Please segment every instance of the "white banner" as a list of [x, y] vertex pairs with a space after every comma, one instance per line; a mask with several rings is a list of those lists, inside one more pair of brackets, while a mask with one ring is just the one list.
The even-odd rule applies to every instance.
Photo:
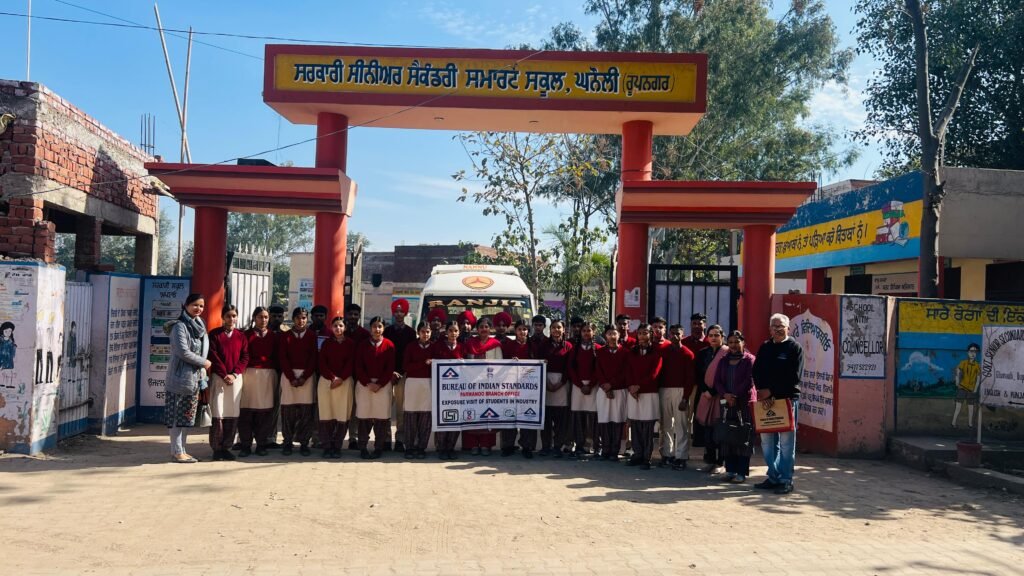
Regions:
[[432, 429], [436, 432], [454, 432], [464, 430], [512, 428], [543, 429], [546, 388], [546, 364], [539, 360], [433, 360], [432, 365]]
[[[980, 369], [980, 385], [982, 393], [981, 401], [985, 406], [1024, 409], [1024, 326], [996, 326], [984, 325], [983, 330], [982, 363]], [[969, 367], [957, 368], [963, 372], [969, 372]], [[962, 364], [970, 361], [965, 359]]]
[[829, 432], [833, 430], [834, 389], [835, 377], [835, 356], [833, 331], [828, 322], [807, 310], [791, 319], [791, 335], [802, 346], [804, 353], [804, 369], [801, 378], [801, 394], [799, 402], [798, 425], [814, 427]]
[[860, 296], [842, 296], [840, 308], [840, 378], [872, 378], [883, 379], [885, 375], [886, 300], [882, 297]]

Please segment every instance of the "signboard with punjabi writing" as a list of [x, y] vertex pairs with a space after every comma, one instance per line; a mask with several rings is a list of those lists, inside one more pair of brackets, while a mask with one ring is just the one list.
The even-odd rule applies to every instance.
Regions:
[[798, 403], [798, 423], [800, 428], [807, 427], [831, 433], [834, 429], [837, 350], [835, 336], [837, 310], [834, 301], [826, 297], [811, 295], [783, 295], [783, 313], [790, 316], [790, 334], [803, 348], [804, 364], [801, 380], [800, 399]]
[[143, 278], [141, 289], [141, 332], [137, 382], [138, 394], [137, 421], [151, 423], [162, 422], [164, 413], [164, 386], [171, 353], [169, 335], [164, 332], [164, 325], [180, 316], [183, 303], [190, 290], [190, 279], [186, 278], [161, 276]]
[[626, 100], [656, 102], [696, 102], [698, 67], [693, 63], [590, 60], [582, 53], [579, 61], [555, 61], [537, 58], [500, 59], [406, 56], [383, 56], [371, 54], [345, 54], [339, 51], [335, 54], [275, 54], [274, 59], [274, 88], [284, 91], [319, 92], [343, 92], [404, 95], [442, 95], [457, 92], [460, 96], [589, 100]]

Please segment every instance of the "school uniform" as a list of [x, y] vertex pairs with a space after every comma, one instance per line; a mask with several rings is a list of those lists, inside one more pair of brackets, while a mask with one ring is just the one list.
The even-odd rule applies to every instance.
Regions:
[[698, 339], [692, 335], [684, 337], [681, 341], [681, 344], [692, 352], [695, 358], [700, 351], [710, 347], [711, 345], [706, 336], [702, 338]]
[[[281, 420], [284, 439], [284, 448], [289, 449], [294, 441], [298, 441], [302, 447], [308, 446], [314, 424], [313, 400], [315, 387], [313, 379], [317, 363], [317, 334], [309, 328], [300, 333], [293, 329], [280, 336], [279, 362], [282, 372], [279, 382], [281, 393]], [[295, 382], [302, 381], [301, 385], [295, 385], [287, 375], [291, 375]]]
[[[433, 344], [431, 348], [431, 357], [435, 360], [449, 360], [462, 358], [462, 348], [460, 343], [449, 344], [447, 338]], [[458, 442], [460, 432], [456, 431], [454, 432], [438, 432], [435, 436], [435, 446], [440, 455], [454, 451]]]
[[270, 331], [273, 335], [275, 343], [274, 362], [275, 371], [273, 383], [273, 407], [266, 428], [268, 432], [264, 441], [264, 445], [270, 447], [276, 447], [279, 429], [281, 431], [281, 388], [279, 384], [281, 369], [279, 360], [280, 348], [283, 337], [287, 331], [280, 328]]
[[[498, 339], [491, 337], [482, 342], [478, 336], [463, 342], [463, 358], [480, 360], [487, 359], [503, 359], [501, 343]], [[464, 449], [474, 449], [478, 448], [490, 450], [496, 443], [496, 432], [492, 430], [468, 430], [463, 432], [462, 443]]]
[[[574, 433], [575, 451], [577, 455], [585, 453], [586, 440], [590, 438], [592, 442], [592, 448], [594, 452], [598, 451], [599, 438], [596, 434], [597, 414], [596, 399], [599, 391], [592, 387], [597, 385], [594, 378], [596, 371], [596, 355], [602, 346], [592, 342], [588, 343], [582, 343], [573, 346], [568, 363], [568, 378], [572, 385], [570, 403], [572, 422]], [[583, 386], [590, 387], [589, 394], [583, 391]]]
[[253, 327], [245, 332], [249, 357], [244, 376], [245, 385], [242, 389], [238, 429], [239, 441], [243, 450], [250, 450], [255, 438], [257, 449], [266, 449], [268, 436], [276, 436], [276, 430], [271, 429], [275, 393], [278, 378], [277, 363], [277, 335], [267, 330], [260, 332]]
[[[616, 347], [605, 346], [599, 349], [596, 355], [594, 380], [597, 386], [595, 390], [598, 428], [600, 432], [603, 459], [617, 459], [623, 434], [623, 425], [626, 421], [627, 390], [626, 373], [630, 351], [618, 344]], [[607, 383], [611, 386], [610, 395], [599, 387]]]
[[[504, 454], [508, 454], [514, 451], [518, 435], [520, 448], [527, 454], [536, 449], [537, 431], [532, 429], [519, 430], [515, 428], [501, 429], [500, 436], [500, 446]], [[531, 359], [529, 340], [521, 344], [516, 339], [507, 339], [501, 342], [503, 359]]]
[[424, 344], [417, 341], [405, 346], [403, 364], [405, 387], [402, 410], [404, 421], [404, 432], [403, 439], [406, 451], [421, 453], [427, 449], [431, 427], [431, 367], [428, 362], [432, 357], [431, 342]]
[[[694, 356], [690, 349], [681, 346], [670, 345], [661, 349], [663, 364], [659, 379], [659, 393], [661, 406], [660, 423], [660, 453], [663, 461], [675, 460], [680, 461], [688, 460], [690, 441], [690, 420], [693, 413], [692, 398], [695, 386], [695, 363]], [[679, 403], [686, 398], [688, 403], [686, 411], [679, 410]]]
[[[248, 341], [243, 331], [236, 329], [229, 332], [222, 327], [210, 331], [210, 342], [209, 357], [212, 372], [209, 399], [212, 421], [209, 432], [209, 443], [214, 452], [230, 450], [234, 441], [237, 423], [240, 413], [243, 384], [243, 377], [248, 361]], [[232, 384], [227, 384], [226, 379], [230, 374], [235, 377]]]
[[[395, 370], [395, 348], [393, 343], [383, 337], [380, 341], [366, 340], [360, 344], [356, 354], [355, 369], [356, 380], [355, 391], [356, 415], [359, 420], [359, 429], [358, 444], [360, 450], [367, 450], [371, 428], [374, 434], [376, 454], [383, 450], [383, 445], [389, 436], [386, 429], [390, 427], [390, 420], [392, 393], [392, 381]], [[382, 387], [375, 393], [369, 388], [370, 384], [376, 384]]]
[[[367, 329], [357, 324], [351, 327], [346, 322], [346, 330], [345, 332], [346, 338], [352, 339], [358, 351], [361, 343], [370, 339], [371, 335]], [[353, 409], [349, 421], [349, 427], [350, 449], [355, 448], [357, 444], [358, 432], [358, 419], [356, 412], [357, 398], [353, 397]]]
[[[352, 409], [353, 395], [353, 368], [355, 353], [355, 343], [347, 337], [340, 341], [333, 337], [323, 343], [318, 354], [318, 363], [319, 377], [317, 390], [318, 394], [319, 436], [325, 450], [340, 451], [342, 446]], [[339, 386], [331, 388], [335, 379], [342, 380]]]
[[[400, 324], [391, 324], [385, 328], [383, 336], [395, 345], [396, 371], [400, 374], [405, 374], [403, 367], [405, 351], [408, 345], [416, 341], [417, 337], [416, 331], [411, 327], [404, 323]], [[404, 418], [404, 400], [406, 377], [402, 376], [392, 385], [395, 422], [395, 442], [400, 443], [407, 443], [404, 434], [405, 427]], [[389, 424], [385, 443], [391, 445], [390, 426]]]
[[649, 467], [654, 447], [654, 429], [660, 415], [660, 407], [658, 391], [658, 378], [662, 365], [662, 356], [654, 346], [644, 347], [638, 345], [629, 355], [627, 370], [627, 377], [629, 386], [640, 386], [637, 395], [629, 394], [627, 401], [627, 416], [631, 424], [631, 432], [634, 455], [630, 461], [632, 465], [639, 464]]
[[548, 389], [545, 401], [545, 425], [541, 433], [542, 450], [551, 452], [556, 457], [562, 457], [562, 447], [570, 442], [570, 409], [569, 394], [571, 386], [567, 381], [559, 389], [552, 391], [551, 387], [563, 384], [567, 370], [568, 359], [573, 348], [571, 343], [564, 340], [557, 342], [548, 338], [539, 357], [547, 360], [547, 381]]

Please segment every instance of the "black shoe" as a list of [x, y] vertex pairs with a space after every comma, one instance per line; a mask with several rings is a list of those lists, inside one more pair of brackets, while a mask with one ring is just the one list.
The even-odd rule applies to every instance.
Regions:
[[333, 457], [333, 450], [331, 449], [324, 449], [323, 451], [322, 458], [327, 459], [329, 459]]
[[263, 447], [266, 449], [278, 449], [282, 448], [282, 445], [276, 442], [277, 441], [273, 441], [268, 443]]
[[374, 459], [380, 459], [382, 456], [383, 451], [378, 449], [375, 449], [371, 454], [371, 458]]
[[770, 479], [766, 479], [760, 483], [754, 484], [754, 488], [758, 489], [771, 490], [778, 488], [781, 484], [771, 481]]
[[218, 450], [214, 450], [211, 455], [211, 461], [218, 461], [222, 460], [222, 456], [220, 451]]
[[383, 444], [383, 451], [392, 451], [392, 444], [391, 442], [387, 442]]
[[315, 439], [314, 441], [313, 439], [312, 446], [310, 446], [314, 449], [319, 449], [323, 448], [323, 446], [319, 440]]
[[663, 457], [659, 462], [658, 467], [661, 468], [666, 468], [670, 467], [673, 463], [673, 459], [668, 457]]
[[[254, 453], [258, 456], [267, 456], [268, 452], [266, 448], [262, 447], [257, 447]], [[240, 456], [242, 455], [241, 453]]]
[[501, 456], [504, 457], [508, 457], [514, 454], [515, 450], [514, 448], [502, 448], [501, 451]]
[[630, 458], [626, 461], [625, 465], [628, 466], [636, 466], [640, 464], [641, 464], [641, 459], [637, 458]]
[[533, 451], [529, 449], [524, 449], [522, 452], [524, 458], [528, 459], [532, 459], [534, 455]]
[[549, 448], [542, 448], [541, 450], [537, 452], [537, 456], [544, 457], [551, 455], [551, 449]]
[[399, 441], [395, 443], [395, 450], [401, 452], [406, 450], [404, 443], [400, 441]]
[[425, 459], [426, 457], [426, 453], [425, 449], [418, 449], [415, 453], [414, 455], [416, 459]]
[[794, 487], [792, 482], [785, 482], [787, 483], [782, 483], [777, 486], [774, 491], [775, 494], [788, 494], [794, 492]]
[[238, 450], [242, 449], [242, 445], [241, 442], [236, 442], [232, 447], [231, 449], [234, 450]]
[[[241, 448], [238, 453], [238, 457], [243, 458], [251, 456], [252, 452], [250, 448]], [[258, 453], [259, 449], [257, 449]]]
[[221, 450], [221, 460], [228, 461], [236, 461], [236, 456], [228, 450]]
[[404, 457], [407, 459], [412, 459], [416, 456], [413, 450], [406, 450], [404, 453]]
[[353, 440], [349, 442], [348, 449], [351, 450], [359, 450], [358, 443], [354, 440]]
[[678, 471], [682, 471], [686, 470], [688, 465], [687, 460], [677, 459], [673, 465], [671, 469]]
[[306, 444], [305, 446], [304, 444], [300, 446], [300, 454], [303, 456], [309, 456], [311, 453], [310, 449]]
[[361, 449], [360, 452], [360, 458], [366, 460], [370, 459], [372, 457], [371, 456], [369, 451], [365, 449]]
[[652, 467], [650, 462], [642, 462], [640, 465], [640, 469], [643, 470], [651, 470]]
[[282, 455], [287, 456], [291, 455], [293, 452], [293, 447], [290, 443], [283, 445], [282, 452], [281, 450]]

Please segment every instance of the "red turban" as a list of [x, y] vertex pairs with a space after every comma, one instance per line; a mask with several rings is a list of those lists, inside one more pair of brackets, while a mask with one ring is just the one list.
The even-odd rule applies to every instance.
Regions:
[[461, 322], [465, 321], [471, 325], [475, 325], [477, 320], [475, 316], [471, 310], [465, 310], [459, 314], [458, 319]]
[[391, 306], [391, 310], [392, 314], [393, 314], [400, 310], [404, 313], [409, 313], [409, 302], [403, 298], [392, 301]]
[[430, 310], [427, 316], [427, 321], [432, 323], [435, 319], [443, 324], [447, 321], [447, 313], [443, 307], [435, 307]]
[[502, 324], [500, 325], [511, 326], [512, 324], [512, 319], [511, 315], [503, 311], [498, 313], [493, 316], [493, 323], [496, 325]]

